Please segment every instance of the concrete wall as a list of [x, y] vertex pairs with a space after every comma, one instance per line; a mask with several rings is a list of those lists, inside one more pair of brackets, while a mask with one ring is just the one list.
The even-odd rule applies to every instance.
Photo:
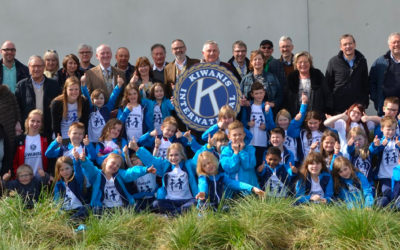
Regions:
[[[268, 0], [203, 0], [199, 1], [191, 0], [156, 0], [152, 1], [124, 0], [107, 1], [103, 0], [70, 0], [66, 1], [54, 0], [16, 0], [10, 1], [2, 0], [0, 5], [1, 41], [8, 40], [15, 41], [17, 48], [17, 58], [26, 63], [29, 56], [33, 54], [42, 55], [46, 49], [57, 49], [61, 58], [71, 52], [75, 53], [78, 43], [88, 43], [95, 47], [102, 43], [110, 44], [114, 51], [118, 46], [127, 46], [131, 51], [131, 64], [138, 56], [150, 56], [150, 47], [153, 43], [160, 42], [166, 45], [169, 50], [170, 41], [176, 38], [182, 38], [187, 44], [189, 56], [200, 58], [202, 45], [208, 39], [216, 40], [220, 44], [222, 61], [231, 58], [231, 43], [239, 38], [247, 43], [249, 50], [258, 49], [259, 42], [267, 38], [273, 41], [275, 46], [274, 56], [278, 57], [278, 40], [281, 35], [290, 35], [294, 41], [295, 51], [308, 50], [312, 53], [316, 67], [325, 70], [328, 59], [338, 52], [338, 39], [341, 34], [348, 33], [354, 34], [358, 49], [367, 57], [369, 66], [374, 59], [387, 50], [387, 34], [399, 30], [395, 17], [400, 8], [400, 0], [383, 0], [379, 1], [367, 0], [282, 0], [278, 1]], [[168, 61], [173, 59], [168, 50]], [[96, 58], [92, 63], [97, 64]]]

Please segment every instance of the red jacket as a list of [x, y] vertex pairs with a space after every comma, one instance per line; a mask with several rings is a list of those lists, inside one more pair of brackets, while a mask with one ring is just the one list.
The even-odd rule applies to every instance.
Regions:
[[[25, 150], [25, 141], [26, 135], [22, 135], [17, 138], [17, 147], [13, 162], [13, 170], [14, 174], [16, 174], [17, 168], [25, 162], [24, 156]], [[48, 145], [47, 140], [45, 137], [41, 136], [41, 146], [42, 160], [43, 170], [47, 172], [48, 162], [47, 158], [45, 155]]]

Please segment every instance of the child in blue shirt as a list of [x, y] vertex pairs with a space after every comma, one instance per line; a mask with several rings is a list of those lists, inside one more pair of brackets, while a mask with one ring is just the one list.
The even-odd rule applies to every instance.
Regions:
[[382, 139], [379, 139], [378, 136], [375, 136], [374, 141], [370, 144], [370, 148], [371, 155], [378, 155], [378, 160], [379, 164], [375, 170], [375, 177], [378, 181], [377, 190], [382, 196], [377, 199], [377, 205], [381, 207], [385, 206], [390, 202], [391, 198], [391, 186], [392, 182], [393, 170], [397, 165], [399, 157], [400, 143], [395, 135], [396, 132], [397, 122], [395, 118], [389, 116], [385, 116], [381, 121], [381, 128], [383, 135]]
[[290, 193], [290, 188], [291, 178], [293, 175], [291, 167], [293, 163], [286, 163], [290, 166], [285, 166], [286, 164], [281, 162], [281, 150], [277, 147], [271, 146], [273, 147], [268, 148], [265, 158], [264, 164], [260, 165], [257, 169], [257, 173], [259, 177], [260, 187], [267, 192], [267, 196], [280, 197], [287, 197]]
[[110, 114], [114, 107], [124, 83], [124, 80], [118, 75], [117, 81], [118, 83], [113, 90], [107, 103], [105, 103], [105, 94], [104, 90], [100, 89], [94, 89], [90, 96], [87, 86], [85, 84], [85, 79], [84, 75], [81, 79], [81, 89], [82, 93], [89, 101], [90, 112], [89, 116], [88, 127], [88, 133], [89, 141], [93, 143], [97, 143], [103, 129], [106, 123], [110, 118]]
[[218, 160], [213, 153], [207, 151], [203, 151], [198, 157], [197, 166], [198, 184], [198, 188], [199, 192], [195, 198], [199, 200], [198, 207], [201, 208], [206, 207], [210, 207], [217, 210], [221, 202], [225, 196], [225, 192], [227, 188], [238, 191], [243, 191], [252, 192], [260, 196], [264, 196], [264, 192], [256, 187], [250, 185], [242, 182], [236, 181], [228, 177], [226, 173], [219, 172], [219, 164]]
[[220, 159], [221, 165], [224, 170], [229, 176], [231, 178], [251, 185], [257, 187], [259, 187], [255, 169], [256, 164], [255, 153], [255, 148], [250, 145], [246, 145], [244, 141], [245, 135], [243, 124], [240, 121], [236, 120], [229, 124], [228, 129], [228, 136], [230, 140], [228, 146], [223, 146]]
[[373, 206], [374, 200], [371, 186], [370, 186], [366, 177], [361, 173], [355, 170], [354, 167], [348, 159], [342, 156], [337, 156], [334, 160], [331, 174], [334, 182], [334, 193], [336, 197], [346, 203], [347, 207], [351, 209], [355, 207], [365, 207], [369, 208]]
[[323, 203], [325, 204], [331, 202], [333, 194], [333, 182], [332, 178], [327, 169], [325, 160], [321, 154], [317, 152], [310, 152], [307, 156], [302, 165], [300, 171], [299, 179], [296, 185], [296, 190], [297, 204], [308, 203]]

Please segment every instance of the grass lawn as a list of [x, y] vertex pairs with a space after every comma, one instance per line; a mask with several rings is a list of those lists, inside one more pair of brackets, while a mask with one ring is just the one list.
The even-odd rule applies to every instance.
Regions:
[[400, 249], [400, 214], [392, 211], [374, 209], [370, 210], [362, 209], [349, 210], [344, 206], [326, 206], [322, 205], [300, 206], [292, 206], [292, 199], [269, 199], [261, 200], [251, 196], [233, 203], [229, 212], [198, 211], [194, 209], [190, 212], [182, 216], [168, 218], [150, 213], [138, 214], [126, 209], [100, 217], [90, 216], [85, 223], [87, 227], [87, 231], [75, 233], [76, 225], [69, 221], [67, 215], [63, 213], [48, 199], [44, 199], [31, 210], [25, 210], [21, 201], [18, 197], [0, 199], [0, 249], [154, 249], [313, 249]]

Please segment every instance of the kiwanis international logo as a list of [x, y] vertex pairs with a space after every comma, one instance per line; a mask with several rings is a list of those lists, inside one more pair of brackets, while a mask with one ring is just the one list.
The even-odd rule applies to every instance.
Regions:
[[214, 64], [205, 63], [196, 65], [187, 70], [179, 79], [174, 90], [174, 105], [177, 113], [181, 120], [193, 129], [203, 131], [207, 129], [211, 126], [217, 123], [219, 109], [225, 105], [229, 105], [238, 113], [240, 108], [239, 99], [241, 95], [239, 83], [234, 75], [225, 67]]

